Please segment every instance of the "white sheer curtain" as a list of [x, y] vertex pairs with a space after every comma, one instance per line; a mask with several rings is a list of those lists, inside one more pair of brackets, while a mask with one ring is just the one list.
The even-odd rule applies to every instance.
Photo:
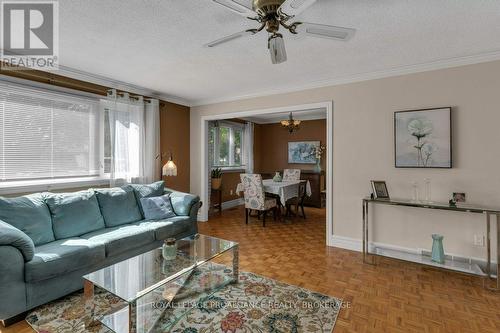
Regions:
[[155, 99], [145, 103], [145, 146], [143, 163], [144, 161], [144, 177], [143, 181], [146, 183], [151, 183], [161, 179], [161, 167], [160, 144], [160, 124], [159, 105], [159, 101]]
[[245, 149], [244, 149], [246, 157], [246, 172], [249, 173], [253, 173], [254, 171], [254, 154], [253, 150], [254, 142], [254, 124], [251, 122], [247, 122], [245, 126], [244, 137], [244, 141]]
[[129, 183], [148, 183], [159, 179], [159, 104], [156, 99], [146, 104], [142, 97], [132, 99], [127, 92], [119, 96], [113, 89], [106, 100], [101, 101], [103, 111], [108, 113], [108, 120], [111, 153], [110, 180], [111, 186], [117, 186]]

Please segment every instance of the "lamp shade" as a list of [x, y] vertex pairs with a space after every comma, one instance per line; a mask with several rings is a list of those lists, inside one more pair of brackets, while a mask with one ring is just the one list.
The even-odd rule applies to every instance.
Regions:
[[274, 34], [269, 37], [268, 44], [272, 62], [274, 64], [279, 64], [284, 62], [287, 60], [287, 56], [286, 52], [285, 45], [283, 38], [281, 34]]
[[162, 171], [163, 176], [177, 176], [177, 167], [176, 165], [171, 158], [170, 158], [168, 162], [163, 166]]

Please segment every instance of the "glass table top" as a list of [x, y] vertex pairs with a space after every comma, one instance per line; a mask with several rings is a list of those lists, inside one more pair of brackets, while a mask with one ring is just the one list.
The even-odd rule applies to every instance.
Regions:
[[180, 277], [180, 276], [234, 248], [238, 243], [204, 235], [198, 234], [177, 241], [178, 254], [176, 259], [167, 261], [163, 258], [161, 247], [102, 269], [84, 276], [83, 278], [126, 301], [131, 302], [143, 296], [161, 286]]
[[405, 199], [373, 199], [368, 197], [362, 200], [369, 202], [385, 204], [389, 205], [402, 206], [414, 207], [429, 208], [447, 210], [468, 212], [477, 213], [500, 213], [500, 208], [485, 207], [481, 205], [468, 204], [462, 203], [458, 203], [455, 205], [450, 205], [449, 203], [429, 201], [417, 201]]

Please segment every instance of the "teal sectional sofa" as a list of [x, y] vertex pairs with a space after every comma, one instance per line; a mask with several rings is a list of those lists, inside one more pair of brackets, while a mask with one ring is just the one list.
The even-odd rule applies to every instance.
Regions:
[[[13, 318], [19, 319], [25, 312], [38, 306], [83, 288], [82, 276], [98, 269], [137, 255], [160, 246], [163, 240], [170, 237], [183, 238], [197, 233], [197, 213], [201, 204], [197, 196], [165, 189], [163, 181], [147, 185], [129, 185], [119, 188], [97, 189], [71, 193], [41, 193], [15, 198], [0, 198], [0, 320], [7, 322]], [[144, 221], [140, 198], [160, 196], [169, 192], [172, 206], [176, 216], [164, 220]]]

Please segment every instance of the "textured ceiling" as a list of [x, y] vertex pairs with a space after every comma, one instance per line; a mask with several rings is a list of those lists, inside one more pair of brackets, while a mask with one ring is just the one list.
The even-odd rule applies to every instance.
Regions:
[[404, 67], [484, 54], [500, 55], [500, 0], [320, 0], [300, 16], [299, 20], [356, 28], [358, 32], [350, 42], [340, 42], [308, 37], [298, 37], [285, 33], [289, 61], [283, 64], [271, 65], [264, 33], [210, 49], [202, 47], [206, 42], [255, 26], [254, 22], [245, 19], [207, 0], [60, 0], [60, 63], [64, 66], [126, 82], [183, 99], [192, 104], [304, 88], [322, 82], [388, 71]]

